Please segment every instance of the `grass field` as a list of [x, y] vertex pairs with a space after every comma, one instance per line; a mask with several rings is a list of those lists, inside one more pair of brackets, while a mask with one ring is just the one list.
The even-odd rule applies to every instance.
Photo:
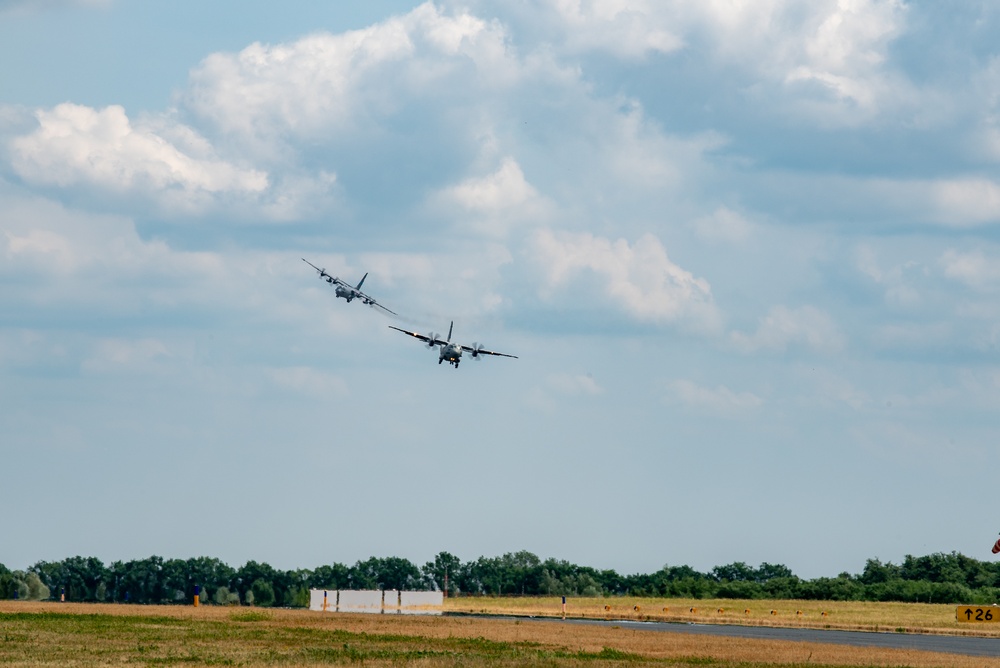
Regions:
[[[463, 617], [417, 617], [394, 615], [353, 615], [291, 610], [242, 608], [39, 603], [0, 601], [0, 666], [161, 666], [165, 665], [288, 666], [362, 665], [367, 666], [456, 666], [481, 667], [532, 666], [568, 667], [717, 666], [771, 667], [838, 666], [911, 666], [1000, 667], [1000, 660], [900, 650], [886, 650], [819, 644], [724, 638], [559, 624]], [[492, 601], [498, 605], [487, 613], [527, 607], [527, 599], [476, 599], [480, 603]], [[901, 627], [924, 618], [922, 609], [913, 619], [899, 619]], [[645, 599], [632, 605], [649, 606], [655, 603]], [[448, 601], [449, 609], [463, 599]]]

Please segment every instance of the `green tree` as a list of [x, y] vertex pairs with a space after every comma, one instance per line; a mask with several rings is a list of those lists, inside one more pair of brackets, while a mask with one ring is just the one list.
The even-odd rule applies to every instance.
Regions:
[[781, 564], [772, 564], [764, 562], [756, 569], [755, 578], [757, 582], [764, 583], [770, 580], [780, 578], [795, 578], [792, 571], [788, 567]]
[[445, 581], [447, 575], [447, 587], [450, 593], [457, 593], [459, 589], [454, 578], [461, 572], [461, 560], [448, 552], [440, 552], [435, 556], [433, 561], [426, 563], [421, 570], [423, 578], [431, 590], [442, 591], [446, 589]]
[[224, 606], [230, 604], [230, 592], [228, 588], [224, 586], [220, 586], [215, 589], [213, 596], [214, 602], [218, 605]]
[[345, 589], [350, 588], [350, 568], [343, 564], [339, 563], [335, 563], [331, 565], [325, 565], [318, 567], [311, 572], [308, 578], [307, 583], [308, 587], [318, 589], [326, 589], [330, 590]]
[[743, 562], [735, 562], [725, 566], [716, 566], [712, 571], [712, 577], [718, 581], [735, 582], [755, 582], [757, 579], [757, 574], [754, 569]]
[[372, 557], [367, 560], [357, 562], [350, 572], [350, 579], [352, 586], [361, 589], [380, 589], [415, 590], [424, 588], [420, 570], [413, 563], [406, 559], [396, 557], [380, 558]]
[[891, 580], [901, 578], [900, 568], [890, 563], [883, 564], [879, 559], [867, 559], [864, 570], [859, 579], [863, 584], [868, 585], [887, 582]]
[[202, 599], [207, 600], [214, 600], [216, 590], [220, 588], [226, 588], [227, 595], [237, 571], [217, 558], [201, 557], [188, 559], [186, 563], [187, 581], [187, 586], [191, 588], [188, 593], [193, 595], [193, 585], [200, 585], [203, 592]]
[[[234, 581], [235, 587], [246, 600], [246, 595], [251, 589], [254, 582], [261, 580], [269, 583], [272, 587], [272, 598], [276, 591], [286, 590], [291, 583], [290, 577], [281, 573], [266, 563], [260, 563], [251, 560], [237, 570]], [[272, 600], [272, 604], [276, 601]]]
[[263, 579], [258, 579], [252, 583], [251, 588], [252, 600], [254, 604], [260, 607], [270, 607], [274, 605], [275, 601], [275, 592], [271, 583]]
[[109, 576], [113, 584], [112, 589], [112, 601], [127, 601], [133, 603], [159, 603], [170, 600], [165, 593], [163, 583], [163, 570], [164, 562], [163, 558], [155, 555], [144, 559], [112, 563], [109, 569]]
[[23, 583], [24, 587], [21, 597], [30, 600], [44, 600], [50, 598], [50, 588], [42, 582], [37, 573], [29, 572], [24, 575]]

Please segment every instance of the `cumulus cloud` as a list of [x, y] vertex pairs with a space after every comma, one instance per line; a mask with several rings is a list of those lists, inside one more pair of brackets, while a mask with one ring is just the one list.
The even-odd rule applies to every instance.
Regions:
[[537, 262], [543, 268], [544, 278], [541, 288], [542, 295], [550, 295], [586, 271], [601, 277], [604, 295], [620, 304], [631, 315], [640, 321], [664, 323], [686, 320], [699, 327], [715, 327], [717, 315], [708, 282], [695, 276], [672, 262], [658, 239], [648, 234], [641, 237], [632, 245], [625, 239], [612, 240], [587, 233], [554, 232], [546, 229], [534, 234], [533, 244]]
[[551, 214], [552, 206], [527, 180], [518, 162], [511, 157], [505, 157], [495, 172], [481, 177], [472, 177], [442, 190], [431, 197], [433, 207], [446, 213], [451, 213], [461, 224], [464, 229], [472, 228], [481, 233], [494, 237], [501, 237], [514, 228], [535, 224]]
[[863, 109], [871, 109], [879, 102], [880, 86], [878, 68], [886, 59], [886, 50], [891, 39], [899, 34], [902, 28], [905, 5], [898, 0], [838, 0], [835, 5], [827, 3], [820, 16], [821, 21], [812, 33], [807, 36], [801, 56], [802, 64], [795, 66], [786, 76], [787, 82], [814, 81], [827, 88], [839, 98], [850, 100]]
[[479, 178], [473, 178], [447, 189], [443, 194], [467, 210], [496, 212], [523, 204], [527, 201], [537, 197], [537, 191], [525, 180], [523, 172], [517, 162], [508, 156], [502, 163], [495, 173]]
[[174, 143], [146, 123], [133, 124], [119, 105], [98, 109], [64, 102], [52, 109], [37, 111], [38, 127], [33, 133], [13, 139], [11, 145], [13, 167], [22, 178], [33, 183], [62, 187], [94, 185], [113, 191], [137, 190], [158, 193], [184, 207], [198, 207], [206, 196], [222, 193], [258, 194], [268, 188], [268, 175], [262, 171], [239, 167], [214, 155], [208, 143], [189, 128], [173, 126]]
[[679, 379], [669, 383], [667, 399], [668, 403], [678, 403], [689, 408], [719, 416], [730, 417], [747, 413], [762, 406], [764, 402], [762, 398], [750, 392], [735, 392], [723, 385], [712, 388], [702, 386], [692, 381], [684, 379]]
[[558, 16], [565, 31], [564, 37], [566, 46], [572, 51], [602, 50], [624, 58], [638, 58], [653, 52], [668, 53], [678, 50], [683, 44], [682, 38], [667, 27], [666, 21], [655, 21], [657, 3], [646, 0], [588, 0], [547, 0]]
[[740, 349], [746, 352], [754, 352], [762, 350], [783, 351], [791, 347], [802, 347], [823, 353], [834, 353], [844, 348], [844, 339], [831, 317], [823, 311], [813, 306], [805, 306], [795, 309], [779, 305], [771, 308], [767, 315], [760, 319], [756, 332], [749, 334], [736, 331], [731, 333], [731, 341]]
[[223, 273], [221, 258], [213, 252], [176, 251], [160, 240], [142, 240], [137, 233], [132, 220], [124, 216], [84, 213], [41, 198], [0, 195], [3, 216], [0, 220], [0, 257], [6, 260], [0, 264], [0, 275], [10, 271], [34, 276], [71, 277], [78, 279], [88, 276], [111, 274], [132, 279], [142, 276], [161, 278], [197, 275], [202, 278]]
[[[555, 47], [567, 55], [596, 50], [629, 61], [655, 53], [668, 54], [694, 49], [724, 67], [744, 71], [749, 78], [748, 87], [784, 92], [795, 104], [797, 109], [826, 124], [856, 124], [912, 97], [908, 85], [887, 66], [889, 45], [905, 30], [908, 7], [900, 0], [821, 0], [804, 4], [796, 0], [737, 1], [727, 0], [669, 0], [661, 3], [644, 0], [544, 0], [551, 33], [559, 36]], [[537, 21], [537, 13], [523, 19]]]
[[401, 16], [396, 16], [364, 29], [337, 34], [317, 33], [287, 44], [269, 45], [255, 43], [237, 54], [219, 53], [210, 56], [191, 72], [190, 89], [183, 95], [184, 106], [227, 132], [249, 137], [272, 137], [277, 134], [312, 137], [372, 130], [379, 120], [397, 114], [409, 96], [438, 88], [439, 84], [461, 73], [463, 82], [456, 90], [467, 89], [479, 79], [493, 87], [517, 75], [505, 46], [506, 36], [498, 22], [489, 22], [465, 12], [447, 16], [430, 1]]

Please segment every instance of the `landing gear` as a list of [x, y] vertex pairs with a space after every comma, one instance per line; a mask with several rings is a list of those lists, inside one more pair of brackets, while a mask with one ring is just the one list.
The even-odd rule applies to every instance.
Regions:
[[438, 364], [440, 365], [442, 363], [443, 359], [439, 358]]

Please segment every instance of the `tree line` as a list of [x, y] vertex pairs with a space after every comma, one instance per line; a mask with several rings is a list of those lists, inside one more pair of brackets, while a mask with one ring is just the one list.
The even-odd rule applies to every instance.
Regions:
[[253, 560], [236, 569], [215, 558], [165, 559], [157, 556], [105, 565], [98, 558], [77, 556], [54, 562], [41, 561], [23, 571], [9, 569], [0, 563], [0, 598], [91, 602], [190, 603], [198, 587], [201, 602], [225, 605], [308, 607], [310, 589], [350, 589], [447, 590], [449, 596], [552, 595], [596, 597], [611, 596], [759, 599], [853, 600], [983, 604], [1000, 601], [1000, 563], [984, 562], [953, 552], [916, 557], [907, 555], [899, 565], [869, 558], [862, 572], [808, 580], [797, 577], [785, 565], [765, 563], [755, 568], [739, 561], [702, 573], [688, 566], [666, 566], [651, 574], [620, 575], [615, 570], [600, 570], [550, 558], [543, 560], [526, 550], [467, 562], [445, 551], [421, 567], [402, 557], [372, 558], [348, 566], [339, 562], [311, 569], [281, 570]]

